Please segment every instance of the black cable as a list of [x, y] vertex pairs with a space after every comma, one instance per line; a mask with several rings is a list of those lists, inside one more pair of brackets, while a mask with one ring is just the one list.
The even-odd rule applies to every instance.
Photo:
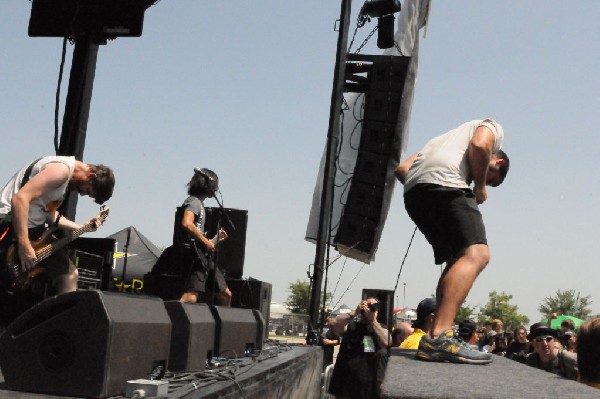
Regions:
[[401, 273], [407, 257], [410, 248], [417, 230], [417, 227], [415, 226], [408, 246], [401, 264], [398, 274], [395, 286], [392, 295], [395, 295]]
[[67, 40], [66, 36], [63, 40], [62, 53], [61, 61], [59, 69], [59, 75], [56, 93], [55, 102], [55, 129], [54, 142], [55, 152], [58, 156], [59, 147], [58, 136], [58, 126], [59, 112], [60, 90], [63, 76], [65, 60], [66, 56], [66, 48]]

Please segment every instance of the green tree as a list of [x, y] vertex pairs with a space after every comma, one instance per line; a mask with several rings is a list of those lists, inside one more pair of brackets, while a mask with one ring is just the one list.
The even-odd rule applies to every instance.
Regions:
[[309, 314], [310, 298], [310, 283], [307, 281], [298, 280], [295, 282], [289, 284], [288, 290], [290, 294], [287, 299], [285, 303], [286, 307], [293, 313], [304, 314]]
[[473, 316], [477, 307], [478, 306], [469, 307], [471, 306], [466, 305], [466, 303], [463, 303], [463, 304], [460, 308], [455, 319], [455, 321], [458, 325], [462, 320], [467, 319], [473, 319]]
[[574, 289], [562, 291], [559, 289], [554, 297], [545, 297], [538, 309], [538, 310], [544, 318], [553, 313], [573, 316], [582, 319], [586, 319], [590, 314], [592, 310], [588, 307], [591, 303], [591, 296], [589, 295], [582, 298], [579, 292], [575, 293]]
[[529, 319], [527, 316], [518, 314], [518, 306], [509, 303], [513, 296], [505, 293], [505, 292], [498, 293], [495, 291], [489, 292], [489, 299], [487, 304], [482, 308], [478, 318], [480, 323], [486, 320], [500, 319], [503, 322], [505, 330], [511, 330], [520, 325], [525, 325], [529, 323]]
[[[304, 314], [308, 314], [309, 312], [311, 295], [309, 282], [298, 279], [294, 282], [289, 284], [288, 290], [290, 294], [285, 302], [285, 306], [293, 313]], [[331, 297], [331, 293], [326, 293], [324, 303], [327, 303]], [[323, 301], [323, 293], [321, 293], [320, 300]], [[321, 309], [325, 305], [321, 302]]]

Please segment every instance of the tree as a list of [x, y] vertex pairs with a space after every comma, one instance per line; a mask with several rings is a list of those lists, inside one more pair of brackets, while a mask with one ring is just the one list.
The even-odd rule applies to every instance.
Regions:
[[499, 294], [495, 291], [489, 292], [489, 302], [482, 308], [478, 318], [480, 323], [486, 320], [501, 319], [506, 330], [511, 330], [520, 325], [525, 325], [529, 323], [529, 319], [527, 316], [518, 314], [518, 306], [509, 303], [513, 296], [502, 292]]
[[574, 289], [562, 291], [559, 289], [554, 297], [545, 297], [538, 309], [544, 318], [554, 313], [573, 316], [582, 319], [586, 319], [590, 314], [592, 310], [588, 307], [591, 303], [591, 296], [589, 295], [582, 298], [579, 292], [575, 293]]
[[466, 303], [463, 303], [458, 312], [455, 321], [458, 324], [465, 319], [472, 319], [474, 313], [477, 306], [469, 307], [471, 306], [466, 305]]
[[[310, 301], [311, 297], [310, 288], [310, 284], [308, 281], [296, 280], [296, 282], [289, 284], [288, 290], [290, 293], [284, 305], [293, 313], [304, 314], [309, 314]], [[327, 293], [325, 297], [325, 303], [329, 300], [331, 294]]]

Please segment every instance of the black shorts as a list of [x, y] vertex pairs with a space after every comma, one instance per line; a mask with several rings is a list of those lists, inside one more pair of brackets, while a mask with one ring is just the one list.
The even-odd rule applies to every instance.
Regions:
[[406, 210], [419, 229], [425, 236], [428, 242], [432, 245], [436, 264], [441, 264], [457, 256], [461, 250], [475, 244], [487, 244], [486, 234], [483, 220], [473, 193], [470, 189], [459, 189], [430, 184], [418, 184], [403, 195], [404, 199]]

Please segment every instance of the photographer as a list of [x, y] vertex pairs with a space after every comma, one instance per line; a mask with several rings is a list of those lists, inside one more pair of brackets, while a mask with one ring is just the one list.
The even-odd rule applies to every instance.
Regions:
[[376, 298], [369, 298], [360, 302], [354, 313], [339, 316], [339, 318], [351, 318], [344, 330], [340, 347], [329, 387], [329, 393], [342, 398], [379, 398], [388, 357], [388, 331], [381, 326], [377, 320], [380, 304]]

